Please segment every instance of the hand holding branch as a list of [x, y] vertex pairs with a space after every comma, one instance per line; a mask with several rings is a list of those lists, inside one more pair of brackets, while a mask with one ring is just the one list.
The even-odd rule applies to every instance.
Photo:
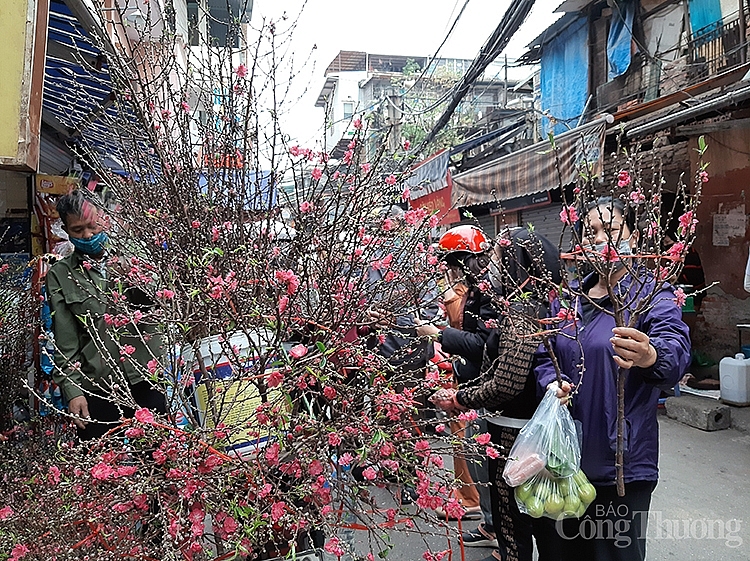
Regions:
[[573, 389], [573, 385], [566, 381], [562, 381], [560, 385], [558, 382], [553, 382], [547, 385], [547, 389], [555, 389], [556, 393], [556, 396], [560, 401], [562, 405], [566, 405], [570, 398], [570, 394]]
[[456, 398], [457, 390], [452, 388], [450, 389], [442, 389], [438, 391], [430, 397], [430, 401], [437, 407], [452, 414], [461, 411], [465, 411], [467, 408], [459, 404]]
[[84, 429], [87, 423], [82, 419], [89, 419], [90, 415], [88, 407], [87, 397], [81, 396], [70, 399], [68, 406], [69, 413], [74, 417], [74, 422], [77, 427], [81, 429]]
[[612, 330], [614, 335], [610, 340], [616, 354], [613, 358], [619, 367], [623, 369], [629, 369], [633, 367], [648, 368], [656, 362], [657, 357], [657, 353], [654, 347], [650, 343], [648, 335], [634, 328], [620, 327], [616, 327]]
[[441, 332], [434, 324], [427, 322], [421, 322], [416, 328], [416, 332], [418, 336], [424, 336], [435, 335]]

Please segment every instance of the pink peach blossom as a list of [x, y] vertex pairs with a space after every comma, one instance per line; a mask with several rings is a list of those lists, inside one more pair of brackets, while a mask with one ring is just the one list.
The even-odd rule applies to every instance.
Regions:
[[304, 357], [308, 353], [308, 349], [305, 345], [299, 344], [289, 349], [289, 355], [293, 358], [298, 359]]
[[144, 424], [154, 424], [155, 420], [152, 412], [147, 408], [141, 408], [135, 411], [135, 419], [140, 422]]
[[371, 466], [363, 470], [362, 474], [364, 478], [371, 481], [377, 478], [377, 471]]
[[685, 305], [687, 297], [685, 293], [682, 288], [679, 288], [674, 291], [674, 297], [675, 295], [674, 301], [677, 306], [681, 308]]
[[578, 222], [579, 218], [577, 210], [572, 204], [568, 206], [563, 208], [560, 214], [560, 219], [564, 224], [571, 225]]

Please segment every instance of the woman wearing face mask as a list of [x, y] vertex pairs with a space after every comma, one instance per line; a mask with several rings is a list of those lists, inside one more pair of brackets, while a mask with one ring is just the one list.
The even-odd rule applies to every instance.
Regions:
[[[557, 387], [555, 370], [550, 356], [540, 347], [536, 375], [540, 387], [555, 387], [563, 400], [575, 388], [571, 412], [582, 432], [582, 469], [596, 488], [597, 496], [582, 518], [558, 522], [564, 559], [602, 561], [645, 560], [646, 530], [651, 496], [658, 479], [658, 438], [657, 405], [661, 388], [674, 386], [684, 373], [690, 361], [690, 344], [687, 327], [681, 319], [681, 308], [675, 304], [673, 288], [665, 284], [658, 290], [649, 308], [643, 312], [633, 328], [615, 327], [609, 291], [628, 295], [633, 305], [654, 290], [654, 277], [632, 257], [637, 251], [639, 237], [632, 214], [619, 199], [601, 198], [588, 207], [583, 215], [583, 241], [597, 271], [586, 277], [564, 312], [558, 302], [553, 305], [552, 316], [568, 318], [558, 327], [564, 334], [553, 337], [551, 342], [564, 380], [561, 388]], [[630, 369], [625, 382], [625, 450], [624, 467], [625, 497], [619, 497], [616, 490], [617, 368]], [[590, 533], [589, 526], [598, 530]]]

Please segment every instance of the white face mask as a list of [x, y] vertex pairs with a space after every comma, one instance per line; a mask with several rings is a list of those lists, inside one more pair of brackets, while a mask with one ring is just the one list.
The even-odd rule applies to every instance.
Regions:
[[[622, 262], [622, 258], [626, 258], [634, 254], [633, 253], [630, 243], [632, 236], [625, 239], [621, 239], [617, 248], [617, 253], [620, 258], [619, 260], [614, 262], [614, 270], [618, 271], [624, 267], [624, 263]], [[606, 241], [594, 244], [593, 249], [595, 252], [601, 254], [610, 242]]]

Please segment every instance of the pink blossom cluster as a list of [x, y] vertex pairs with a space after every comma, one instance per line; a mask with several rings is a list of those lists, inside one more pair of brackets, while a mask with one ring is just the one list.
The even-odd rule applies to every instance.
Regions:
[[274, 276], [275, 280], [280, 284], [285, 286], [288, 295], [293, 296], [299, 288], [300, 284], [299, 278], [292, 270], [286, 269], [288, 270], [279, 270], [275, 271]]

